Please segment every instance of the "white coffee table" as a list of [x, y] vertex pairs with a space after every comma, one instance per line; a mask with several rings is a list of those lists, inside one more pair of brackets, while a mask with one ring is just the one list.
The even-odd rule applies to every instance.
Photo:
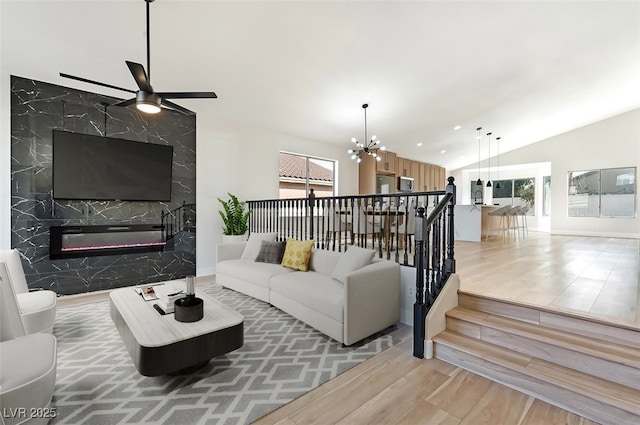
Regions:
[[[144, 301], [132, 286], [112, 291], [110, 295], [110, 314], [138, 371], [144, 376], [157, 376], [190, 370], [196, 367], [205, 365], [212, 358], [240, 348], [243, 344], [243, 316], [231, 308], [224, 305], [196, 289], [196, 296], [204, 300], [204, 318], [196, 322], [187, 323], [176, 321], [173, 314], [162, 315], [153, 307], [158, 301]], [[178, 289], [186, 289], [185, 279], [167, 281]]]

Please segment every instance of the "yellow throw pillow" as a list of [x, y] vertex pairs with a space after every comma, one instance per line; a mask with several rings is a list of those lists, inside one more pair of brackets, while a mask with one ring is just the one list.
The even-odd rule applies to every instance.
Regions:
[[281, 264], [282, 266], [296, 270], [304, 271], [308, 271], [308, 267], [312, 251], [314, 241], [312, 240], [300, 241], [289, 238], [287, 241], [283, 258]]

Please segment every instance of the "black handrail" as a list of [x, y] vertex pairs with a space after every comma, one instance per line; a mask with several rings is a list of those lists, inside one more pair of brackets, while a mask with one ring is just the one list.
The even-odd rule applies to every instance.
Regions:
[[423, 208], [419, 208], [416, 220], [416, 299], [414, 305], [414, 339], [413, 356], [420, 358], [424, 358], [425, 322], [428, 311], [432, 307], [451, 274], [455, 273], [454, 232], [454, 211], [456, 195], [453, 177], [449, 177], [445, 195], [429, 216], [425, 217]]
[[251, 200], [246, 203], [252, 212], [249, 219], [249, 234], [259, 232], [275, 232], [279, 241], [291, 238], [302, 240], [314, 239], [316, 248], [343, 251], [351, 244], [376, 250], [378, 256], [406, 265], [413, 265], [415, 253], [412, 249], [414, 233], [413, 225], [418, 206], [424, 206], [429, 212], [439, 204], [446, 191], [322, 197], [317, 197], [312, 188], [307, 198]]

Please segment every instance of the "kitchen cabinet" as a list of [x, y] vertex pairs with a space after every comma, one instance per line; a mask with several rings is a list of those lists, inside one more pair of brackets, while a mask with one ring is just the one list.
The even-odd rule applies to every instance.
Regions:
[[381, 157], [381, 161], [377, 161], [377, 165], [376, 169], [378, 173], [392, 174], [396, 175], [397, 161], [397, 157], [396, 153], [387, 151], [378, 150], [375, 152]]

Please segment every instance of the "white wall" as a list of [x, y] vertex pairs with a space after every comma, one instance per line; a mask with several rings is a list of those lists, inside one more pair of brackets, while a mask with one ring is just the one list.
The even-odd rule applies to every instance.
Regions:
[[358, 169], [356, 164], [347, 157], [345, 146], [319, 143], [261, 129], [242, 127], [227, 123], [216, 122], [212, 118], [197, 116], [197, 265], [198, 275], [215, 274], [215, 246], [222, 241], [222, 221], [217, 212], [219, 207], [217, 197], [226, 198], [229, 191], [243, 200], [270, 199], [278, 198], [278, 188], [279, 150], [339, 160], [338, 167], [338, 190], [340, 195], [357, 194]]
[[[637, 167], [636, 179], [638, 179], [640, 171], [640, 108], [542, 141], [501, 155], [500, 160], [501, 166], [513, 166], [514, 171], [521, 167], [523, 171], [506, 177], [530, 177], [528, 164], [551, 163], [551, 206], [550, 231], [554, 234], [561, 234], [640, 238], [640, 220], [637, 215], [640, 211], [640, 197], [636, 193], [636, 218], [606, 218], [568, 217], [567, 197], [568, 171], [625, 167]], [[471, 166], [450, 172], [458, 182], [462, 182], [463, 187], [457, 201], [468, 204], [468, 187], [467, 198], [463, 198], [469, 177], [477, 176], [477, 167]], [[537, 215], [541, 207], [541, 187], [536, 193]], [[541, 180], [536, 179], [536, 185], [541, 186]], [[481, 163], [481, 167], [486, 167], [486, 161]], [[636, 180], [636, 191], [639, 186]]]

